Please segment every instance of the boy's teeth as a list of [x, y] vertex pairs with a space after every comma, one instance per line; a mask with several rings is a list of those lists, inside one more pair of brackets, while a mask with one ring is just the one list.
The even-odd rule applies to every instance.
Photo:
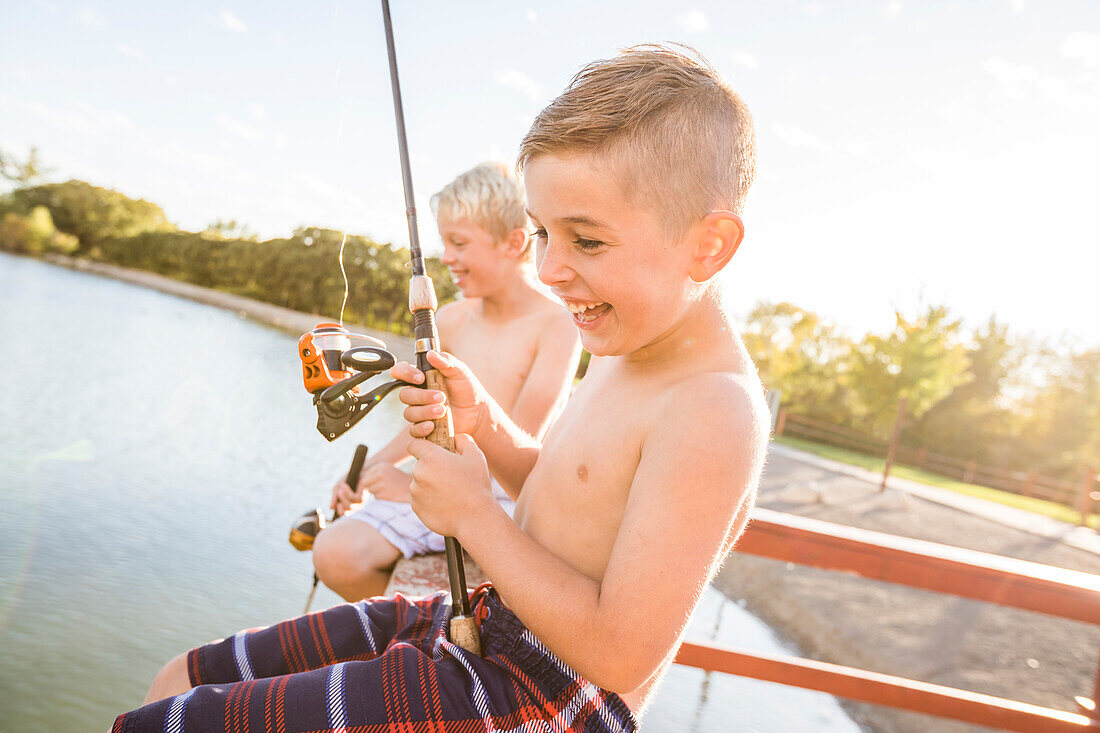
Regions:
[[587, 305], [566, 303], [565, 305], [569, 311], [575, 314], [581, 314], [586, 311], [603, 305], [605, 303], [598, 303]]

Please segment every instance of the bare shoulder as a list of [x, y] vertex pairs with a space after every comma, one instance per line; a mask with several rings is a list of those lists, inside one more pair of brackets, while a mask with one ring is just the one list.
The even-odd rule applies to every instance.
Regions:
[[540, 325], [539, 332], [544, 337], [548, 336], [556, 340], [560, 339], [568, 343], [575, 341], [579, 342], [579, 335], [568, 310], [558, 301], [540, 293], [540, 300], [538, 301], [537, 316]]
[[476, 299], [460, 299], [448, 303], [440, 307], [436, 313], [437, 324], [440, 329], [447, 332], [451, 332], [458, 328], [472, 315]]
[[690, 375], [669, 386], [659, 403], [654, 431], [662, 433], [666, 440], [672, 432], [688, 443], [705, 439], [711, 445], [723, 447], [723, 451], [754, 462], [762, 457], [767, 442], [769, 431], [768, 409], [764, 400], [762, 387], [755, 375], [723, 371], [713, 371]]

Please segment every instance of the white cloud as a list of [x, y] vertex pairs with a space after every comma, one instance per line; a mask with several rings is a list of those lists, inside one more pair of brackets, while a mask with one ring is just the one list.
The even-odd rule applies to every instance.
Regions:
[[145, 53], [140, 49], [126, 44], [120, 44], [117, 49], [122, 55], [135, 60], [144, 60], [146, 57]]
[[261, 128], [241, 121], [226, 115], [219, 115], [217, 119], [219, 124], [223, 129], [248, 142], [252, 143], [271, 144], [280, 149], [285, 149], [287, 145], [287, 139], [285, 135], [278, 133], [269, 133]]
[[1022, 13], [1025, 9], [1026, 5], [1026, 0], [1009, 0], [1010, 10], [1013, 15], [1017, 15]]
[[533, 9], [528, 8], [526, 11], [525, 15], [527, 22], [533, 23], [537, 22], [538, 18], [538, 13]]
[[736, 51], [733, 55], [733, 61], [739, 65], [747, 68], [754, 69], [758, 68], [759, 64], [757, 57], [752, 54], [745, 51]]
[[78, 15], [78, 20], [81, 25], [92, 28], [98, 28], [104, 25], [103, 19], [93, 9], [83, 9]]
[[824, 5], [818, 0], [811, 0], [811, 2], [804, 3], [801, 8], [803, 13], [810, 16], [821, 16], [824, 11]]
[[219, 18], [223, 29], [239, 33], [248, 33], [248, 27], [241, 19], [226, 9], [222, 9], [219, 14]]
[[704, 32], [710, 28], [710, 22], [706, 15], [700, 9], [691, 9], [685, 13], [676, 15], [674, 19], [675, 23], [687, 33], [699, 33]]
[[496, 71], [495, 80], [504, 86], [517, 89], [522, 91], [533, 101], [538, 101], [542, 96], [542, 92], [540, 86], [533, 80], [522, 72], [512, 69]]
[[884, 11], [887, 18], [895, 18], [901, 14], [903, 7], [901, 0], [890, 0], [887, 3]]
[[1074, 32], [1067, 37], [1060, 47], [1060, 53], [1063, 57], [1080, 60], [1085, 65], [1091, 67], [1100, 67], [1100, 33]]
[[1075, 114], [1100, 116], [1100, 95], [1090, 75], [1072, 80], [1044, 73], [1031, 65], [1015, 63], [994, 55], [983, 63], [983, 69], [997, 80], [1005, 97], [1014, 101], [1027, 100]]
[[799, 127], [778, 122], [771, 124], [770, 129], [783, 142], [791, 148], [804, 148], [821, 152], [838, 152], [858, 158], [869, 158], [872, 154], [871, 146], [863, 140], [846, 140], [838, 142], [831, 142]]
[[786, 144], [791, 147], [801, 147], [824, 151], [829, 149], [828, 145], [820, 138], [813, 134], [800, 128], [775, 121], [771, 126], [771, 130]]
[[983, 68], [1005, 87], [1017, 87], [1023, 83], [1035, 81], [1039, 77], [1039, 73], [1035, 66], [1013, 63], [998, 56], [994, 56], [987, 59], [983, 64]]

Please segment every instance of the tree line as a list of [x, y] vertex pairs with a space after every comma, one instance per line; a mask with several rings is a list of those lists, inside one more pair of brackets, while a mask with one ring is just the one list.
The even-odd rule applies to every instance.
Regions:
[[[334, 316], [340, 312], [345, 286], [339, 263], [339, 249], [344, 242], [343, 261], [350, 285], [344, 320], [407, 335], [412, 325], [407, 302], [409, 250], [355, 235], [321, 227], [300, 227], [290, 237], [260, 241], [235, 222], [218, 222], [200, 232], [183, 231], [170, 223], [158, 205], [75, 179], [61, 183], [17, 187], [0, 199], [0, 249], [23, 254], [60, 253], [148, 271], [297, 310]], [[426, 263], [441, 303], [454, 299], [457, 291], [446, 269], [433, 259]]]
[[914, 315], [896, 314], [896, 326], [888, 333], [852, 338], [824, 317], [789, 303], [758, 303], [746, 320], [744, 338], [767, 387], [782, 390], [784, 405], [793, 412], [851, 428], [885, 441], [891, 436], [901, 398], [906, 399], [906, 416], [900, 439], [906, 445], [990, 465], [1070, 479], [1077, 477], [1084, 466], [1100, 469], [1100, 349], [1054, 344], [1015, 335], [993, 316], [977, 330], [969, 330], [942, 305], [930, 305]]
[[[789, 303], [758, 303], [745, 320], [743, 337], [767, 388], [782, 390], [784, 405], [791, 411], [888, 439], [900, 399], [905, 398], [908, 412], [901, 439], [908, 445], [987, 464], [1069, 478], [1076, 476], [1084, 464], [1100, 469], [1100, 348], [1055, 345], [1011, 334], [1007, 326], [993, 318], [976, 330], [967, 330], [945, 305], [932, 305], [915, 314], [898, 314], [891, 332], [852, 338], [824, 317]], [[16, 187], [0, 199], [0, 249], [25, 254], [61, 253], [149, 271], [298, 310], [332, 315], [339, 312], [344, 289], [337, 256], [345, 233], [322, 227], [301, 227], [290, 237], [260, 241], [238, 222], [216, 222], [202, 232], [183, 231], [170, 223], [158, 205], [80, 181], [35, 185], [43, 170], [35, 152], [23, 163], [0, 152], [0, 175]], [[406, 335], [412, 328], [407, 306], [408, 250], [357, 235], [346, 235], [344, 261], [350, 285], [345, 320]], [[442, 303], [458, 294], [446, 269], [431, 259], [427, 264]]]

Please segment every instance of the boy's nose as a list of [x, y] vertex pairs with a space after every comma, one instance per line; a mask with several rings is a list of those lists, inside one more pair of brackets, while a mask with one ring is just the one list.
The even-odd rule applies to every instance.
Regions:
[[565, 253], [562, 247], [554, 245], [548, 241], [536, 248], [536, 261], [538, 277], [541, 282], [548, 286], [553, 286], [567, 282], [573, 278], [573, 272], [565, 262]]

